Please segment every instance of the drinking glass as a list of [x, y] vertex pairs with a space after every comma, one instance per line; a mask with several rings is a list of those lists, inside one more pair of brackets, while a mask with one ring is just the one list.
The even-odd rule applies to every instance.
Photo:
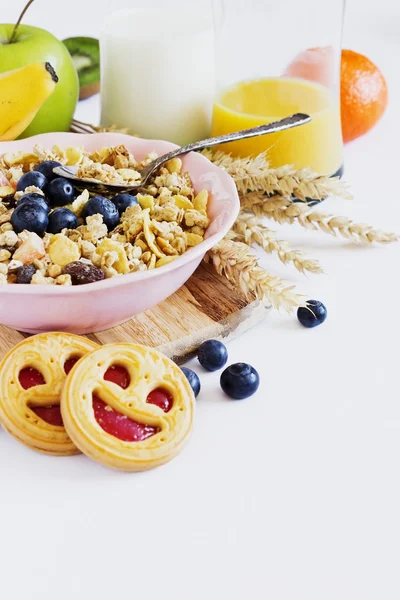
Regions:
[[168, 140], [181, 145], [208, 137], [215, 92], [215, 32], [212, 0], [198, 0], [193, 4], [183, 0], [151, 0], [144, 4], [142, 0], [131, 0], [124, 3], [118, 2], [118, 6], [123, 8], [107, 16], [100, 37], [101, 63], [101, 122], [105, 125], [116, 124], [144, 137]]
[[340, 64], [344, 0], [213, 0], [217, 26], [216, 37], [217, 94], [213, 109], [212, 134], [218, 135], [274, 121], [297, 112], [307, 113], [313, 118], [310, 123], [287, 131], [225, 145], [224, 151], [243, 156], [255, 155], [267, 150], [269, 161], [274, 168], [289, 163], [297, 168], [310, 167], [319, 174], [330, 175], [342, 173], [343, 147], [340, 116]]

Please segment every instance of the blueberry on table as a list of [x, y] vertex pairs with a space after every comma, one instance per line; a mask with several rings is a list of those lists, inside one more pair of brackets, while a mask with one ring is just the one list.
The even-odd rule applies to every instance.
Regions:
[[78, 220], [76, 215], [70, 210], [66, 208], [56, 208], [49, 216], [49, 223], [47, 229], [48, 232], [54, 234], [60, 233], [64, 228], [71, 229], [75, 229], [78, 225]]
[[31, 171], [25, 174], [18, 180], [16, 191], [24, 191], [27, 187], [34, 186], [42, 190], [45, 189], [48, 183], [47, 179], [42, 173], [35, 171]]
[[235, 363], [226, 368], [221, 375], [220, 380], [221, 387], [225, 394], [231, 398], [237, 400], [248, 398], [256, 392], [259, 386], [260, 380], [258, 372], [250, 365], [245, 363]]
[[121, 193], [114, 196], [111, 200], [116, 207], [120, 215], [122, 215], [128, 207], [139, 204], [137, 198], [137, 197], [131, 195], [126, 193]]
[[38, 203], [30, 201], [26, 201], [16, 207], [11, 216], [11, 224], [14, 230], [17, 234], [25, 230], [36, 233], [38, 236], [43, 236], [46, 231], [49, 222], [47, 211], [41, 206]]
[[36, 272], [36, 268], [31, 264], [26, 264], [17, 269], [16, 273], [17, 277], [17, 283], [20, 284], [30, 284], [33, 276]]
[[327, 310], [324, 304], [317, 300], [307, 300], [307, 307], [300, 307], [297, 312], [297, 317], [299, 321], [304, 327], [308, 328], [312, 328], [322, 324], [326, 320], [327, 316]]
[[49, 182], [58, 177], [60, 177], [52, 171], [56, 167], [62, 166], [60, 162], [51, 160], [47, 160], [49, 161], [44, 161], [39, 164], [34, 170], [34, 171], [42, 173], [46, 178], [48, 182]]
[[54, 206], [64, 206], [73, 202], [76, 196], [76, 192], [74, 186], [66, 179], [61, 177], [57, 177], [51, 181], [48, 185], [47, 190], [47, 195], [51, 205]]
[[199, 378], [197, 374], [192, 370], [186, 367], [181, 367], [182, 372], [183, 372], [187, 379], [194, 393], [195, 397], [197, 397], [200, 391], [201, 387], [200, 379]]
[[209, 371], [215, 371], [222, 368], [226, 363], [228, 359], [228, 354], [226, 346], [221, 342], [217, 340], [207, 340], [200, 345], [197, 356], [198, 360], [203, 367], [205, 369]]
[[17, 206], [20, 206], [22, 203], [27, 202], [32, 202], [37, 204], [43, 208], [47, 213], [51, 210], [49, 204], [44, 196], [38, 193], [28, 193], [24, 195], [18, 200]]
[[101, 214], [103, 217], [103, 221], [107, 227], [110, 232], [112, 230], [118, 225], [120, 216], [118, 210], [116, 206], [112, 201], [100, 196], [96, 196], [89, 199], [89, 200], [85, 205], [83, 211], [83, 217], [86, 218], [93, 215], [97, 214]]

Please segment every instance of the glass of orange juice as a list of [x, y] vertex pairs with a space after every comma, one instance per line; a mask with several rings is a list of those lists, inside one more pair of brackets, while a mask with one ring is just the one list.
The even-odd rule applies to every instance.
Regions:
[[216, 43], [217, 71], [217, 96], [213, 107], [212, 135], [219, 135], [271, 122], [297, 112], [308, 113], [312, 119], [310, 123], [286, 131], [224, 145], [224, 151], [241, 156], [251, 156], [266, 151], [272, 167], [290, 164], [297, 168], [310, 167], [321, 175], [341, 175], [343, 160], [343, 147], [340, 116], [340, 61], [344, 0], [214, 0], [217, 28]]

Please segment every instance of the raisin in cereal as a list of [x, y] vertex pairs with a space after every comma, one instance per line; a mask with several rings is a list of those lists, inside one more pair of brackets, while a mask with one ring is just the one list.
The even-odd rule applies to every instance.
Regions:
[[[90, 214], [92, 205], [85, 206], [92, 199], [88, 189], [76, 193], [71, 202], [70, 182], [60, 184], [49, 199], [46, 195], [46, 184], [42, 189], [36, 186], [37, 175], [34, 171], [38, 165], [50, 161], [76, 167], [78, 177], [107, 184], [136, 185], [140, 183], [140, 170], [156, 158], [157, 154], [153, 151], [140, 162], [124, 145], [101, 148], [91, 153], [80, 147], [62, 148], [56, 145], [49, 149], [36, 144], [31, 152], [4, 153], [0, 158], [0, 284], [61, 285], [65, 286], [86, 284], [117, 276], [159, 268], [170, 263], [191, 248], [202, 242], [209, 225], [208, 208], [209, 195], [206, 189], [194, 190], [190, 174], [184, 171], [182, 160], [178, 158], [168, 161], [133, 199], [125, 199], [122, 208], [120, 201], [112, 206], [113, 195], [103, 191], [108, 200], [95, 201], [103, 212]], [[54, 226], [43, 233], [35, 221], [46, 224], [53, 211], [63, 209], [51, 220]], [[13, 215], [15, 208], [22, 202], [30, 203], [33, 209], [25, 212], [18, 211]], [[41, 170], [48, 173], [52, 162], [45, 166]], [[107, 213], [112, 207], [113, 218]]]

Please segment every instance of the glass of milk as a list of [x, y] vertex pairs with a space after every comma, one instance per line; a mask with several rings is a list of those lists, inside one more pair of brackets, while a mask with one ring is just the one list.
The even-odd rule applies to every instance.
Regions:
[[130, 1], [129, 9], [117, 11], [107, 17], [100, 38], [101, 60], [101, 124], [107, 126], [112, 124], [129, 128], [130, 133], [153, 139], [162, 139], [183, 145], [209, 136], [213, 101], [215, 97], [215, 33], [212, 0], [198, 0], [191, 7], [191, 2], [175, 0], [166, 2], [153, 0], [146, 9], [142, 0], [137, 7]]

